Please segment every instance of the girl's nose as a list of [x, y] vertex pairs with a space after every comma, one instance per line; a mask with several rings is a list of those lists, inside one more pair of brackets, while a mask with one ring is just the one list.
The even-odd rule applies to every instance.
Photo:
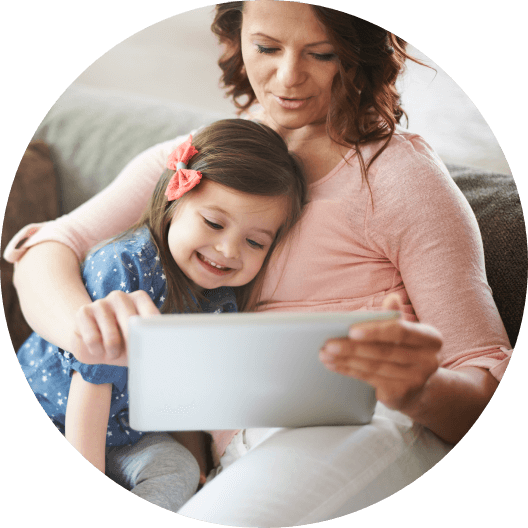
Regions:
[[238, 241], [234, 237], [230, 237], [226, 236], [221, 238], [216, 244], [215, 249], [220, 253], [227, 259], [235, 259], [239, 258], [239, 248]]
[[[281, 84], [286, 88], [290, 88], [303, 83], [306, 79], [306, 72], [304, 71], [302, 58], [293, 53], [285, 53], [280, 59], [277, 71], [277, 77]], [[284, 96], [289, 94], [280, 94]]]

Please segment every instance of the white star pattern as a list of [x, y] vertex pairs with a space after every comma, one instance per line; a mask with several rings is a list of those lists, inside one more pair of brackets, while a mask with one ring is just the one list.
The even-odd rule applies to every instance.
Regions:
[[[128, 293], [142, 287], [160, 307], [166, 299], [164, 294], [166, 278], [160, 263], [160, 257], [150, 243], [146, 243], [140, 252], [138, 242], [145, 242], [145, 237], [139, 234], [137, 239], [124, 242], [114, 242], [114, 247], [100, 250], [89, 257], [83, 269], [83, 280], [88, 292], [93, 291], [91, 299], [102, 298], [115, 289]], [[63, 431], [65, 410], [67, 410], [69, 381], [71, 370], [67, 363], [75, 360], [72, 354], [52, 346], [37, 336], [33, 336], [24, 346], [25, 362], [31, 376], [27, 378], [36, 393], [54, 407], [53, 411], [59, 424], [59, 429]], [[127, 391], [118, 392], [115, 383], [107, 434], [107, 445], [118, 445], [122, 442], [137, 441], [143, 433], [134, 431], [128, 426], [127, 409], [129, 400]], [[126, 380], [122, 374], [104, 371], [104, 376], [108, 375], [111, 382], [123, 381], [126, 388]], [[86, 379], [90, 381], [93, 374], [99, 376], [99, 372], [92, 374], [90, 365], [86, 365]], [[106, 249], [110, 251], [103, 259]], [[127, 262], [121, 260], [128, 255]], [[132, 288], [127, 289], [129, 280]], [[140, 279], [142, 272], [145, 279]], [[117, 260], [111, 259], [110, 254]]]

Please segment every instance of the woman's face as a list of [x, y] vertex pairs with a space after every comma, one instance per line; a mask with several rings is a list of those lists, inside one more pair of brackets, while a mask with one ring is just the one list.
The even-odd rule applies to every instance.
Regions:
[[258, 101], [264, 109], [267, 123], [278, 131], [282, 129], [293, 130], [312, 125], [324, 125], [331, 97], [332, 82], [338, 70], [338, 61], [333, 47], [329, 41], [323, 25], [319, 23], [310, 6], [306, 4], [262, 0], [254, 2], [246, 2], [244, 6], [241, 36], [242, 54], [247, 74]]

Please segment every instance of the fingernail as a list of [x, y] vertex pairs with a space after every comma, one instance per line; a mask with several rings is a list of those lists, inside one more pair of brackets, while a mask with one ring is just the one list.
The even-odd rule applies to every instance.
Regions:
[[341, 346], [336, 343], [328, 343], [323, 349], [324, 352], [332, 353], [336, 353], [340, 352]]
[[362, 339], [366, 336], [365, 335], [364, 331], [356, 328], [351, 328], [348, 335], [349, 335], [350, 338], [355, 339]]

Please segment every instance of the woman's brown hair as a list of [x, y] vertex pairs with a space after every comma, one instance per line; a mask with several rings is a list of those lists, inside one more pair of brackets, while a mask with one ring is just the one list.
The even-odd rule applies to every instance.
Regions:
[[[404, 69], [406, 58], [419, 63], [406, 52], [406, 41], [378, 26], [355, 16], [329, 8], [310, 4], [315, 16], [323, 25], [339, 59], [339, 69], [332, 86], [332, 96], [327, 118], [327, 133], [336, 142], [342, 145], [354, 147], [358, 155], [363, 176], [366, 180], [369, 166], [385, 149], [405, 113], [400, 103], [400, 96], [396, 88], [396, 79]], [[216, 5], [216, 13], [211, 29], [224, 47], [224, 51], [218, 62], [222, 72], [221, 80], [240, 112], [246, 111], [256, 100], [243, 65], [241, 46], [241, 31], [244, 2], [229, 2]], [[382, 145], [366, 166], [360, 149], [360, 144], [384, 140]]]
[[[203, 178], [243, 193], [271, 197], [287, 197], [288, 213], [285, 223], [281, 226], [258, 274], [249, 284], [234, 288], [239, 311], [250, 311], [255, 309], [260, 299], [263, 277], [272, 253], [299, 219], [306, 200], [306, 183], [298, 162], [288, 151], [285, 142], [275, 131], [264, 125], [242, 119], [225, 119], [203, 128], [193, 137], [192, 144], [198, 151], [188, 163], [187, 168], [201, 172]], [[140, 228], [147, 226], [158, 249], [167, 284], [167, 296], [161, 311], [165, 313], [192, 311], [200, 311], [197, 299], [203, 298], [196, 287], [183, 273], [172, 258], [168, 244], [168, 231], [177, 207], [192, 195], [192, 190], [170, 203], [164, 193], [175, 171], [166, 169], [161, 176], [140, 220], [126, 232], [119, 236], [118, 240], [129, 238]]]

